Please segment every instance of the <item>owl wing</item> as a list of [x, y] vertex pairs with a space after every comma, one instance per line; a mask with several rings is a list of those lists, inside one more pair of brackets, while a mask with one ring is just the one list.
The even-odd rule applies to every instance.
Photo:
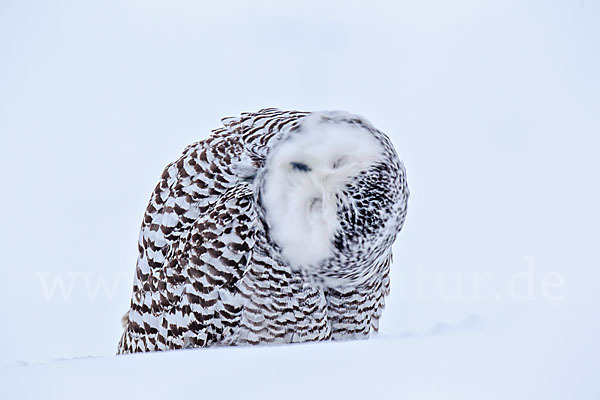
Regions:
[[125, 330], [120, 340], [118, 353], [124, 353], [209, 345], [225, 335], [239, 311], [229, 291], [246, 268], [254, 243], [254, 209], [251, 184], [239, 180], [233, 168], [232, 153], [241, 153], [235, 138], [216, 136], [188, 147], [180, 159], [166, 167], [161, 179], [153, 193], [142, 223], [138, 245], [139, 251], [130, 310], [124, 318]]
[[180, 253], [175, 257], [183, 266], [182, 274], [185, 279], [182, 294], [176, 306], [176, 313], [165, 317], [168, 325], [182, 326], [173, 339], [174, 348], [185, 347], [204, 347], [219, 342], [225, 337], [230, 335], [239, 322], [242, 305], [237, 295], [236, 285], [246, 271], [255, 245], [256, 217], [251, 187], [246, 184], [241, 184], [227, 191], [213, 206], [210, 211], [195, 223]]

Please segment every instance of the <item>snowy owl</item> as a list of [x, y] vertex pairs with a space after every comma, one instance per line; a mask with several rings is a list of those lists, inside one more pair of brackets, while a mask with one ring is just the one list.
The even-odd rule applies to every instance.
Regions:
[[404, 168], [388, 137], [363, 118], [340, 111], [306, 112], [264, 109], [254, 113], [243, 113], [240, 117], [222, 119], [223, 125], [208, 138], [188, 146], [179, 159], [166, 167], [145, 211], [138, 244], [139, 251], [130, 309], [123, 318], [124, 330], [118, 346], [118, 354], [197, 347], [297, 342], [364, 338], [377, 329], [389, 288], [389, 273], [392, 256], [391, 247], [404, 222], [409, 194]]

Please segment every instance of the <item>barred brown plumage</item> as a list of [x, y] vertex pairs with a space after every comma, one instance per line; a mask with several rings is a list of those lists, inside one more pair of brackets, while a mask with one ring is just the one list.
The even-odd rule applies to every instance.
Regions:
[[152, 195], [144, 216], [138, 243], [139, 252], [130, 309], [124, 318], [125, 329], [118, 346], [118, 353], [126, 353], [208, 346], [298, 342], [319, 340], [367, 337], [372, 330], [377, 330], [389, 286], [391, 247], [404, 222], [408, 193], [404, 169], [387, 137], [362, 118], [342, 112], [313, 113], [266, 109], [253, 113], [244, 113], [238, 118], [226, 118], [208, 139], [187, 146], [180, 158], [166, 167]]

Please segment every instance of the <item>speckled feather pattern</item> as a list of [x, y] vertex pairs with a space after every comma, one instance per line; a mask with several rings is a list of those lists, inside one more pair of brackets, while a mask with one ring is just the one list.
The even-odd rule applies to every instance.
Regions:
[[[261, 200], [262, 188], [261, 174], [272, 147], [287, 135], [297, 134], [302, 131], [302, 120], [311, 113], [265, 109], [255, 113], [244, 113], [240, 117], [224, 119], [222, 127], [213, 131], [210, 137], [187, 147], [180, 158], [166, 167], [145, 211], [138, 242], [139, 253], [130, 308], [124, 318], [124, 331], [118, 346], [118, 354], [195, 347], [300, 342], [334, 339], [364, 338], [377, 329], [390, 285], [391, 246], [404, 221], [408, 196], [404, 168], [388, 138], [359, 117], [350, 118], [333, 114], [322, 118], [322, 123], [359, 125], [373, 134], [384, 148], [384, 159], [349, 182], [340, 198], [338, 212], [341, 228], [334, 237], [335, 256], [323, 261], [311, 274], [290, 268], [270, 234]], [[323, 276], [343, 279], [345, 283], [332, 287], [323, 283]]]

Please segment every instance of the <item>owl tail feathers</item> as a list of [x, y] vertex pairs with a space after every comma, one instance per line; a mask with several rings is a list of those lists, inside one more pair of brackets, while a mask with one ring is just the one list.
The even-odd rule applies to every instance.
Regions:
[[125, 313], [121, 319], [122, 327], [125, 328], [126, 328], [128, 323], [129, 311]]
[[121, 319], [122, 326], [124, 329], [124, 331], [120, 338], [116, 353], [117, 355], [129, 353], [128, 349], [130, 347], [127, 327], [129, 321], [128, 317], [130, 312], [126, 312]]

